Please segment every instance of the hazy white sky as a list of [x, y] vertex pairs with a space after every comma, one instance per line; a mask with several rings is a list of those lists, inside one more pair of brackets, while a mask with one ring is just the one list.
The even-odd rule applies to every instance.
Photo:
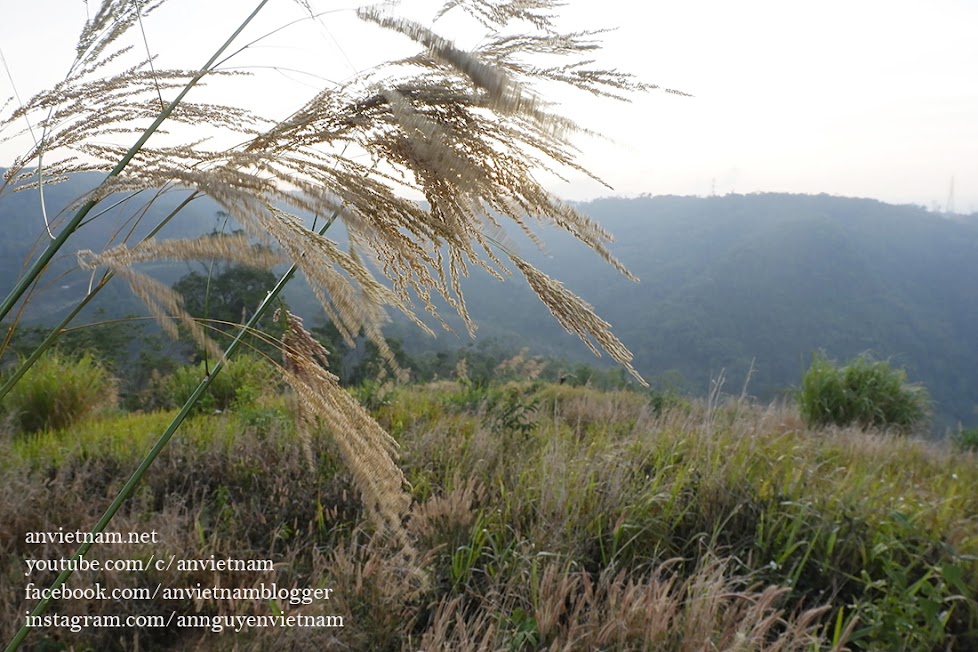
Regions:
[[[688, 0], [681, 2], [622, 0], [569, 0], [562, 13], [565, 28], [618, 28], [605, 36], [604, 64], [632, 72], [647, 81], [694, 94], [688, 98], [654, 92], [627, 104], [578, 97], [564, 110], [582, 124], [603, 132], [614, 141], [581, 140], [584, 163], [614, 186], [612, 191], [578, 178], [553, 187], [562, 197], [580, 199], [603, 195], [739, 193], [773, 191], [847, 195], [944, 208], [954, 178], [954, 207], [960, 212], [978, 211], [978, 4], [972, 0], [827, 0], [803, 3], [780, 0]], [[300, 25], [281, 32], [235, 60], [237, 65], [256, 65], [266, 58], [298, 72], [270, 73], [260, 97], [247, 98], [284, 116], [308, 94], [315, 75], [339, 81], [384, 59], [408, 52], [406, 41], [392, 34], [359, 25], [347, 3], [311, 0], [316, 9], [330, 12], [318, 23]], [[20, 96], [26, 97], [61, 78], [71, 61], [75, 39], [87, 12], [83, 0], [1, 1], [0, 46]], [[174, 0], [146, 22], [148, 41], [163, 66], [199, 66], [255, 3], [241, 0]], [[251, 38], [301, 15], [294, 0], [272, 0]], [[437, 3], [404, 1], [418, 19], [430, 18]], [[0, 165], [8, 164], [22, 146], [0, 145]], [[13, 95], [6, 72], [0, 70], [0, 99]]]

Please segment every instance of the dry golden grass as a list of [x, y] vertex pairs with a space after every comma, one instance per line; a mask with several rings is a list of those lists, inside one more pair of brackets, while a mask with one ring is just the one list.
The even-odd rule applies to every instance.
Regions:
[[[278, 605], [289, 614], [333, 614], [346, 618], [344, 630], [261, 630], [230, 636], [205, 632], [91, 631], [68, 641], [80, 648], [263, 650], [644, 650], [657, 651], [895, 649], [974, 650], [975, 506], [973, 457], [957, 459], [932, 444], [858, 431], [798, 429], [798, 413], [787, 405], [757, 406], [739, 401], [691, 402], [674, 409], [651, 411], [641, 395], [579, 387], [528, 385], [523, 390], [544, 397], [528, 432], [495, 427], [485, 403], [461, 408], [449, 399], [472, 392], [471, 386], [446, 383], [400, 389], [379, 412], [381, 422], [398, 422], [400, 465], [413, 485], [404, 530], [418, 554], [410, 560], [375, 514], [356, 470], [317, 447], [312, 467], [285, 419], [265, 430], [242, 426], [234, 412], [197, 417], [159, 460], [114, 528], [159, 531], [164, 542], [158, 552], [194, 558], [211, 554], [273, 558], [276, 571], [231, 577], [199, 572], [188, 577], [115, 574], [112, 586], [179, 585], [187, 581], [243, 587], [275, 581], [281, 586], [324, 586], [336, 589], [328, 605]], [[56, 558], [70, 551], [51, 545], [31, 551], [21, 533], [58, 525], [84, 528], [123, 481], [116, 471], [135, 459], [167, 415], [140, 415], [82, 425], [68, 447], [57, 433], [43, 433], [28, 441], [0, 440], [0, 534], [9, 582], [23, 582], [21, 560], [32, 553]], [[268, 613], [267, 603], [189, 602], [175, 606], [157, 601], [140, 608], [218, 615]], [[6, 623], [23, 615], [22, 596], [11, 593], [0, 607]], [[952, 613], [944, 626], [928, 618], [927, 599]], [[110, 613], [112, 603], [72, 604], [79, 612]], [[140, 553], [136, 550], [105, 548], [93, 552], [99, 559]], [[416, 566], [426, 569], [428, 582], [416, 581]], [[54, 643], [57, 633], [47, 630], [35, 634]], [[50, 451], [64, 450], [56, 464]]]
[[134, 294], [140, 298], [168, 335], [176, 339], [180, 337], [176, 322], [185, 326], [194, 341], [216, 359], [220, 359], [224, 352], [211, 340], [197, 321], [185, 310], [183, 298], [171, 287], [133, 269], [133, 265], [143, 262], [165, 260], [209, 260], [218, 259], [252, 267], [269, 268], [283, 261], [281, 256], [265, 247], [253, 247], [243, 235], [211, 235], [189, 240], [146, 240], [131, 248], [123, 243], [97, 254], [89, 250], [80, 250], [77, 255], [81, 269], [93, 270], [98, 267], [104, 267], [126, 280]]
[[[535, 568], [528, 587], [524, 587], [525, 578], [510, 578], [505, 585], [492, 587], [488, 600], [477, 607], [461, 596], [441, 600], [421, 641], [420, 650], [468, 650], [482, 652], [511, 649], [536, 649], [551, 652], [569, 652], [577, 650], [667, 650], [677, 652], [698, 652], [706, 650], [765, 652], [804, 651], [821, 648], [820, 619], [825, 609], [811, 609], [798, 614], [786, 614], [782, 605], [789, 590], [772, 586], [764, 587], [746, 585], [743, 579], [730, 576], [723, 561], [709, 559], [686, 580], [678, 580], [668, 563], [644, 575], [609, 569], [595, 576], [587, 572], [571, 570], [557, 563], [545, 563]], [[525, 614], [525, 621], [508, 623], [503, 614]], [[532, 625], [521, 638], [519, 625]]]

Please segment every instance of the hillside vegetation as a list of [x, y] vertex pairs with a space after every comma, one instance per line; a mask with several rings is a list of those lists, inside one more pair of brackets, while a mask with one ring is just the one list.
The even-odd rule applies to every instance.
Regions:
[[[159, 546], [96, 546], [87, 557], [271, 558], [273, 572], [78, 573], [70, 584], [120, 586], [246, 586], [329, 587], [330, 601], [296, 606], [284, 602], [150, 601], [122, 603], [126, 612], [197, 614], [327, 614], [343, 617], [343, 629], [246, 629], [240, 633], [187, 629], [34, 631], [31, 649], [394, 650], [832, 650], [974, 650], [978, 644], [978, 523], [978, 459], [916, 440], [847, 428], [806, 429], [792, 405], [762, 406], [716, 393], [707, 401], [525, 381], [487, 384], [445, 381], [396, 389], [368, 384], [354, 391], [400, 444], [400, 458], [414, 501], [407, 523], [416, 551], [406, 558], [400, 546], [372, 535], [349, 473], [340, 465], [329, 434], [320, 430], [306, 443], [295, 434], [292, 399], [273, 390], [243, 390], [224, 412], [200, 414], [171, 442], [111, 528], [159, 532]], [[5, 587], [24, 584], [24, 559], [68, 556], [69, 546], [24, 544], [24, 531], [90, 528], [173, 412], [91, 416], [68, 430], [2, 437], [0, 523]], [[3, 593], [1, 631], [11, 632], [31, 606], [16, 590]], [[54, 603], [59, 613], [118, 613], [119, 603], [77, 600]], [[37, 573], [31, 579], [42, 587], [54, 574]]]
[[[0, 555], [4, 558], [0, 619], [10, 652], [25, 644], [36, 650], [560, 650], [975, 650], [978, 646], [975, 430], [956, 426], [975, 417], [976, 221], [858, 200], [785, 195], [566, 203], [539, 180], [595, 175], [577, 137], [595, 135], [549, 96], [557, 87], [610, 101], [650, 92], [689, 96], [599, 64], [601, 30], [565, 31], [560, 0], [449, 0], [439, 9], [384, 3], [330, 13], [409, 47], [336, 81], [329, 54], [301, 58], [308, 75], [274, 55], [304, 48], [323, 15], [305, 0], [293, 5], [303, 18], [268, 14], [264, 0], [244, 17], [213, 21], [211, 56], [199, 67], [183, 67], [184, 38], [143, 27], [166, 4], [109, 1], [87, 15], [62, 82], [0, 107], [2, 141], [27, 146], [3, 174], [0, 249]], [[479, 321], [496, 340], [447, 350], [403, 336], [405, 322], [422, 332], [428, 319], [474, 336]], [[593, 370], [576, 362], [582, 346], [617, 363], [615, 371]], [[918, 439], [935, 413], [943, 447]], [[736, 399], [721, 393], [730, 376], [746, 378]], [[789, 390], [811, 359], [801, 393]], [[297, 93], [279, 92], [270, 79], [285, 80]], [[507, 275], [523, 281], [498, 294]]]
[[[820, 196], [763, 194], [704, 198], [664, 197], [595, 200], [581, 207], [617, 237], [613, 251], [642, 281], [636, 285], [607, 271], [570, 238], [545, 233], [549, 257], [530, 258], [590, 301], [635, 353], [635, 367], [651, 379], [673, 369], [681, 374], [689, 391], [705, 396], [711, 379], [725, 369], [729, 378], [744, 378], [751, 369], [751, 390], [765, 402], [794, 386], [815, 352], [824, 351], [830, 358], [847, 359], [866, 352], [905, 368], [911, 380], [926, 385], [934, 401], [936, 432], [960, 422], [978, 425], [978, 344], [973, 325], [978, 322], [978, 217], [952, 219], [912, 206], [893, 206], [873, 200]], [[584, 350], [537, 308], [528, 292], [519, 293], [481, 276], [472, 309], [487, 334], [503, 332], [536, 351]]]
[[[600, 259], [565, 233], [543, 233], [548, 249], [543, 254], [517, 233], [508, 245], [593, 304], [635, 354], [635, 366], [646, 378], [682, 378], [686, 391], [705, 396], [711, 379], [725, 369], [728, 377], [744, 378], [751, 369], [751, 391], [767, 402], [794, 386], [816, 351], [841, 360], [867, 352], [907, 369], [910, 380], [925, 384], [934, 402], [934, 432], [939, 435], [959, 424], [978, 426], [978, 343], [973, 326], [978, 320], [978, 299], [972, 279], [978, 278], [978, 217], [943, 217], [913, 206], [894, 206], [871, 200], [820, 196], [765, 194], [703, 198], [659, 197], [596, 200], [579, 207], [618, 238], [610, 250], [642, 280], [638, 285], [605, 268]], [[534, 353], [594, 361], [576, 338], [565, 333], [520, 278], [499, 283], [478, 270], [462, 282], [469, 310], [480, 326], [480, 338], [495, 339], [513, 353], [527, 345]], [[0, 208], [0, 290], [14, 282], [39, 230], [22, 215], [38, 215], [36, 193], [17, 193]], [[56, 272], [67, 272], [33, 296], [25, 318], [49, 323], [84, 292], [89, 278], [78, 269], [72, 252], [62, 257]], [[167, 237], [191, 237], [217, 229], [232, 230], [238, 225], [217, 215], [218, 205], [200, 198], [166, 228]], [[415, 357], [459, 347], [466, 342], [448, 334], [432, 340], [406, 322], [397, 322], [385, 332], [403, 341], [405, 350]], [[110, 284], [90, 321], [145, 313], [140, 302], [121, 284]], [[130, 211], [125, 204], [80, 230], [76, 248], [102, 249]], [[306, 285], [300, 281], [286, 293], [291, 308], [313, 325], [322, 321], [322, 310]], [[83, 174], [47, 191], [50, 212], [87, 190], [95, 180]], [[171, 284], [192, 270], [206, 274], [207, 265], [153, 265], [153, 275]], [[163, 215], [184, 197], [174, 192], [152, 208]], [[343, 244], [345, 236], [340, 229], [330, 234]]]

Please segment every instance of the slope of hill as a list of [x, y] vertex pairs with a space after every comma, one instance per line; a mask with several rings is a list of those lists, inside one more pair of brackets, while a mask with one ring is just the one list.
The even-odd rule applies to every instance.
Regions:
[[[274, 559], [271, 572], [154, 574], [164, 587], [219, 581], [225, 587], [334, 587], [334, 595], [315, 609], [345, 618], [344, 627], [248, 627], [230, 636], [198, 627], [144, 628], [31, 628], [30, 649], [275, 650], [397, 650], [409, 639], [423, 650], [575, 650], [927, 651], [972, 652], [978, 648], [978, 471], [975, 455], [924, 442], [846, 429], [833, 432], [806, 428], [793, 407], [760, 407], [732, 399], [708, 408], [703, 401], [655, 405], [642, 393], [524, 382], [497, 382], [481, 387], [448, 382], [400, 387], [370, 413], [398, 440], [400, 467], [411, 483], [411, 550], [392, 537], [378, 537], [361, 500], [363, 477], [352, 474], [324, 429], [302, 438], [293, 427], [296, 403], [256, 376], [244, 396], [219, 415], [207, 411], [186, 422], [110, 526], [115, 531], [160, 532], [157, 548], [94, 546], [85, 559], [144, 558], [157, 549], [181, 559]], [[49, 531], [53, 522], [84, 531], [101, 516], [111, 488], [118, 488], [175, 413], [168, 411], [93, 416], [64, 431], [0, 438], [0, 575], [9, 587], [32, 581], [39, 591], [56, 576], [39, 566], [25, 579], [24, 558], [67, 559], [75, 550], [64, 542], [26, 543], [24, 533]], [[71, 613], [116, 614], [123, 608], [197, 618], [251, 615], [268, 604], [245, 600], [172, 600], [165, 593], [134, 603], [78, 597]], [[0, 631], [15, 632], [37, 600], [19, 590], [0, 591]], [[112, 587], [145, 590], [147, 573], [117, 573]], [[106, 576], [100, 571], [79, 570], [71, 585], [88, 587]]]
[[[672, 369], [681, 372], [691, 390], [702, 394], [721, 370], [739, 386], [753, 364], [750, 391], [765, 400], [798, 383], [815, 350], [843, 360], [867, 351], [906, 368], [912, 380], [925, 383], [933, 395], [938, 427], [978, 421], [978, 340], [973, 334], [978, 313], [978, 219], [949, 219], [912, 206], [893, 206], [871, 200], [818, 196], [766, 194], [707, 198], [669, 197], [597, 200], [580, 207], [613, 232], [618, 240], [611, 250], [642, 280], [636, 285], [615, 273], [573, 239], [545, 233], [549, 256], [524, 251], [533, 262], [591, 302], [635, 354], [636, 368], [652, 378]], [[565, 334], [522, 284], [515, 290], [476, 273], [469, 285], [469, 303], [485, 334], [517, 339], [537, 351], [587, 354], [572, 336]]]
[[[87, 290], [90, 278], [78, 268], [76, 251], [87, 249], [99, 251], [119, 243], [129, 234], [129, 243], [138, 241], [171, 212], [190, 193], [182, 189], [160, 195], [145, 209], [152, 197], [147, 191], [135, 196], [118, 194], [103, 202], [79, 228], [59, 254], [52, 261], [29, 305], [24, 318], [29, 322], [50, 322], [74, 306]], [[5, 295], [14, 285], [31, 260], [40, 253], [48, 240], [37, 190], [12, 192], [8, 189], [0, 197], [0, 291]], [[69, 215], [65, 207], [70, 207], [98, 184], [102, 175], [86, 173], [76, 175], [66, 182], [44, 185], [44, 199], [52, 231], [56, 236]], [[173, 238], [197, 237], [220, 226], [217, 204], [205, 197], [191, 202], [181, 213], [170, 220], [160, 233], [160, 237]], [[121, 283], [109, 283], [97, 301], [109, 317], [144, 313], [142, 305]], [[160, 279], [172, 283], [188, 271], [187, 265], [167, 265], [156, 267]]]
[[[642, 281], [637, 285], [621, 277], [569, 236], [542, 231], [548, 250], [540, 253], [521, 236], [513, 236], [512, 247], [590, 302], [634, 352], [636, 367], [649, 378], [678, 370], [691, 392], [704, 392], [722, 369], [738, 386], [753, 365], [749, 391], [765, 400], [799, 382], [814, 350], [842, 359], [868, 351], [906, 367], [911, 379], [925, 383], [934, 397], [939, 429], [959, 422], [978, 422], [978, 338], [973, 337], [978, 308], [978, 218], [949, 219], [913, 206], [894, 206], [871, 200], [818, 196], [766, 194], [703, 198], [667, 197], [598, 200], [580, 206], [618, 238], [612, 250]], [[503, 285], [476, 270], [464, 285], [470, 310], [480, 325], [480, 333], [540, 353], [594, 360], [577, 340], [563, 331], [519, 278]], [[74, 264], [74, 251], [81, 248], [101, 249], [142, 202], [136, 198], [86, 225], [46, 278], [44, 291], [34, 295], [27, 316], [32, 321], [51, 321], [83, 293], [89, 279]], [[0, 196], [0, 292], [11, 288], [42, 228], [36, 192]], [[191, 237], [221, 225], [217, 205], [205, 199], [195, 202], [162, 233], [168, 237]], [[47, 208], [52, 215], [92, 186], [95, 179], [83, 177], [46, 189]], [[98, 302], [108, 317], [142, 311], [122, 283], [109, 286]], [[466, 340], [448, 336], [431, 342], [396, 323], [392, 331], [405, 339], [409, 350], [456, 346]], [[296, 289], [289, 294], [289, 302], [314, 323], [321, 320], [311, 297]], [[156, 203], [144, 223], [151, 226], [184, 197], [174, 192]], [[159, 277], [171, 283], [191, 268], [184, 264], [154, 269]]]

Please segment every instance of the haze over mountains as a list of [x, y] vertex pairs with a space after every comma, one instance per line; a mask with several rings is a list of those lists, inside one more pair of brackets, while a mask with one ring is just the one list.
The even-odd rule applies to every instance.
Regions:
[[[737, 392], [753, 366], [748, 392], [766, 400], [799, 383], [814, 351], [823, 350], [831, 357], [845, 359], [867, 351], [907, 369], [910, 379], [926, 384], [935, 401], [936, 428], [978, 423], [978, 216], [944, 216], [913, 206], [894, 206], [872, 200], [808, 195], [762, 194], [701, 198], [669, 196], [595, 200], [579, 207], [617, 236], [611, 251], [642, 281], [638, 285], [622, 277], [570, 236], [542, 230], [547, 252], [538, 252], [525, 238], [514, 236], [510, 246], [595, 306], [635, 355], [635, 367], [649, 379], [679, 371], [688, 390], [702, 394], [723, 369], [732, 392]], [[480, 337], [496, 337], [516, 349], [595, 361], [579, 341], [565, 333], [518, 277], [503, 285], [477, 270], [464, 286], [470, 311], [480, 325]], [[89, 278], [76, 269], [74, 251], [81, 248], [102, 249], [113, 231], [143, 202], [137, 199], [89, 223], [70, 242], [72, 253], [60, 257], [26, 314], [31, 321], [50, 321], [83, 295]], [[0, 291], [12, 287], [42, 226], [36, 191], [0, 197]], [[163, 231], [164, 237], [191, 237], [222, 226], [215, 203], [200, 199]], [[143, 310], [122, 283], [112, 282], [97, 302], [109, 317]], [[92, 186], [93, 178], [76, 178], [45, 190], [50, 215]], [[436, 342], [414, 336], [397, 322], [392, 330], [411, 348], [462, 345], [467, 337], [440, 336]], [[288, 301], [313, 324], [321, 320], [310, 297], [293, 289]], [[170, 283], [199, 265], [175, 264], [153, 270]], [[143, 233], [184, 196], [175, 194], [154, 207]]]
[[[680, 371], [693, 390], [703, 393], [722, 368], [737, 392], [753, 361], [754, 373], [748, 390], [766, 399], [799, 381], [815, 350], [843, 359], [868, 351], [906, 367], [911, 379], [926, 383], [937, 401], [937, 410], [945, 420], [975, 422], [978, 399], [978, 339], [975, 335], [978, 307], [978, 218], [949, 219], [912, 206], [892, 206], [871, 200], [816, 196], [766, 194], [704, 198], [668, 197], [599, 200], [582, 206], [583, 210], [611, 230], [618, 239], [612, 251], [642, 280], [638, 286], [616, 275], [566, 239], [551, 240], [552, 258], [539, 262], [543, 268], [589, 300], [635, 354], [636, 369], [652, 377], [672, 368]], [[544, 320], [528, 310], [517, 332], [538, 333]], [[510, 301], [508, 315], [521, 314], [520, 307]]]

